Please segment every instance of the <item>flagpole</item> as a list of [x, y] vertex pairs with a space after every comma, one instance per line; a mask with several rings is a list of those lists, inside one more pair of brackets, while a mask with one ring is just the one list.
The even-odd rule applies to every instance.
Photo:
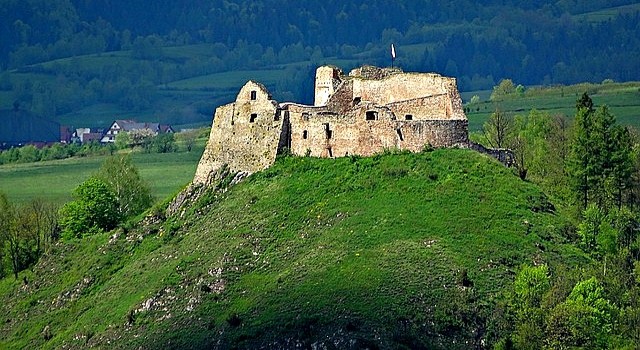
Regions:
[[391, 45], [391, 68], [394, 68], [394, 63], [396, 56], [395, 47], [393, 43]]

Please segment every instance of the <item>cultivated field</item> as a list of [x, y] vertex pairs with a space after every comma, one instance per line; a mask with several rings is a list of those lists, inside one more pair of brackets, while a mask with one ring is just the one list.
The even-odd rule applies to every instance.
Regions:
[[[476, 131], [481, 130], [483, 124], [494, 111], [499, 110], [511, 115], [527, 114], [532, 108], [552, 114], [562, 114], [571, 117], [575, 114], [575, 107], [576, 101], [585, 91], [589, 94], [596, 106], [607, 105], [620, 123], [640, 129], [640, 82], [592, 84], [587, 83], [568, 86], [540, 87], [533, 87], [526, 90], [523, 96], [515, 96], [499, 101], [489, 101], [491, 90], [460, 93], [466, 105], [470, 131]], [[469, 102], [474, 95], [478, 95], [481, 103], [471, 104]]]
[[[77, 157], [63, 160], [47, 161], [24, 164], [12, 164], [0, 166], [0, 192], [4, 192], [9, 198], [11, 202], [20, 203], [36, 198], [40, 198], [58, 203], [63, 203], [71, 199], [71, 193], [74, 188], [98, 170], [105, 157], [100, 155], [92, 157]], [[192, 180], [199, 159], [202, 153], [203, 147], [201, 146], [191, 152], [156, 154], [158, 153], [133, 153], [133, 161], [144, 180], [148, 183], [155, 198], [161, 200], [176, 192]]]

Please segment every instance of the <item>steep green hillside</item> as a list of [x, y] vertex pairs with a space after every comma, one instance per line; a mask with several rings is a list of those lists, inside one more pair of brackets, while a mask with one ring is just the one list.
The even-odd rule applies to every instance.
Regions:
[[140, 226], [60, 244], [21, 280], [6, 279], [0, 282], [0, 348], [84, 348], [88, 346], [128, 348], [285, 348], [317, 346], [327, 348], [452, 348], [489, 347], [500, 334], [503, 320], [497, 304], [521, 263], [546, 262], [553, 268], [560, 264], [574, 265], [590, 261], [566, 242], [563, 221], [538, 187], [522, 181], [497, 162], [473, 151], [452, 149], [412, 154], [406, 153], [332, 159], [285, 157], [269, 169], [226, 189], [233, 176], [224, 177], [215, 190], [208, 190], [171, 216], [159, 209]]

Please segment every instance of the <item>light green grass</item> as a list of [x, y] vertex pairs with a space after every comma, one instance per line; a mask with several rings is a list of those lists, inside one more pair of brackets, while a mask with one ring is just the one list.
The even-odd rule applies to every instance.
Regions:
[[631, 4], [627, 5], [619, 6], [596, 11], [575, 15], [573, 16], [575, 20], [580, 21], [585, 21], [594, 23], [607, 21], [612, 19], [621, 14], [632, 14], [636, 12], [640, 11], [640, 4]]
[[[105, 158], [104, 156], [96, 156], [82, 158], [78, 157], [69, 159], [20, 164], [0, 165], [0, 192], [5, 193], [12, 202], [23, 203], [35, 198], [40, 198], [60, 204], [70, 200], [72, 190], [98, 170]], [[157, 199], [162, 199], [176, 192], [192, 180], [199, 159], [202, 153], [202, 145], [191, 152], [159, 154], [133, 153], [133, 163], [138, 169], [143, 179], [150, 186], [152, 194]]]
[[[466, 113], [469, 120], [469, 131], [476, 131], [481, 130], [483, 124], [496, 109], [512, 115], [521, 115], [528, 114], [531, 109], [535, 109], [546, 112], [552, 115], [560, 114], [572, 118], [575, 114], [575, 108], [576, 100], [586, 91], [593, 100], [595, 106], [607, 105], [610, 110], [621, 124], [640, 128], [640, 82], [628, 82], [626, 83], [592, 84], [579, 84], [568, 86], [546, 87], [534, 87], [526, 91], [523, 97], [512, 97], [499, 101], [489, 101], [490, 91], [466, 92], [461, 94], [466, 107], [471, 109]], [[472, 96], [476, 94], [481, 97], [481, 103], [474, 105], [467, 104]]]

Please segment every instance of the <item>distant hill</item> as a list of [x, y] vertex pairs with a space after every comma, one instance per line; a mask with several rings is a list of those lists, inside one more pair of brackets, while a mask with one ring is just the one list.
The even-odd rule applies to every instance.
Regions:
[[120, 231], [56, 245], [32, 270], [22, 273], [28, 284], [8, 278], [0, 281], [0, 348], [77, 349], [91, 347], [132, 349], [279, 348], [409, 348], [450, 349], [491, 348], [500, 335], [502, 316], [496, 307], [513, 280], [515, 271], [524, 263], [548, 263], [551, 267], [585, 265], [590, 261], [562, 235], [564, 222], [538, 187], [520, 179], [496, 161], [469, 150], [444, 149], [416, 154], [384, 154], [368, 158], [350, 157], [331, 159], [288, 157], [279, 159], [274, 166], [227, 189], [231, 176], [220, 181], [218, 191], [212, 189], [169, 213], [160, 208], [142, 224]]
[[15, 145], [21, 145], [31, 143], [48, 143], [60, 141], [60, 124], [56, 122], [39, 117], [28, 111], [17, 109], [5, 110], [0, 110], [0, 148]]
[[640, 5], [637, 0], [543, 1], [399, 0], [360, 0], [356, 1], [314, 0], [299, 2], [284, 0], [203, 0], [143, 1], [31, 0], [0, 2], [0, 38], [0, 108], [9, 108], [14, 101], [20, 101], [24, 108], [65, 124], [105, 126], [110, 120], [125, 118], [167, 123], [186, 127], [209, 124], [212, 110], [219, 105], [230, 101], [234, 87], [206, 81], [245, 79], [246, 73], [259, 71], [268, 77], [267, 85], [278, 100], [290, 100], [306, 103], [312, 101], [313, 68], [323, 64], [335, 64], [346, 69], [365, 64], [390, 66], [390, 44], [394, 42], [397, 53], [396, 65], [408, 71], [434, 72], [456, 77], [461, 91], [489, 90], [505, 77], [525, 86], [603, 82], [610, 79], [619, 82], [640, 81]]

